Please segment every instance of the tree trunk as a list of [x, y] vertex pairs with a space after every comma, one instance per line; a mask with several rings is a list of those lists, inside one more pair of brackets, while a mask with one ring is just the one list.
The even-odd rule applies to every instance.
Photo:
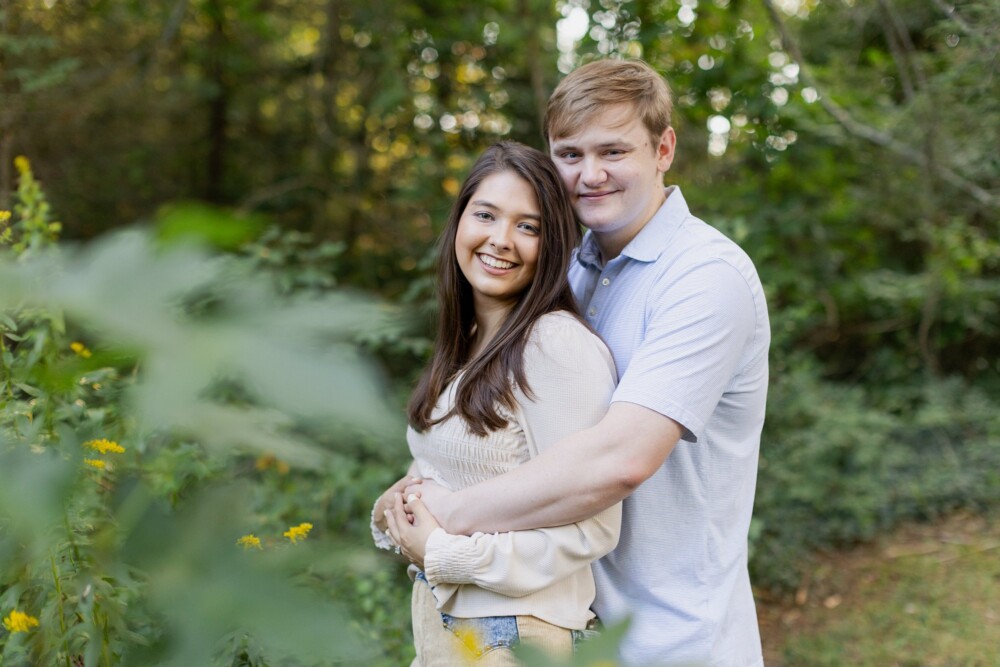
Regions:
[[[15, 119], [17, 102], [17, 94], [14, 89], [15, 81], [0, 80], [0, 137], [0, 209], [9, 210], [11, 206], [13, 177], [12, 170]], [[10, 26], [11, 18], [11, 5], [10, 0], [0, 0], [0, 35], [5, 36], [11, 34]], [[0, 48], [0, 72], [5, 71], [7, 65], [4, 51]]]
[[208, 6], [212, 21], [210, 64], [209, 74], [217, 90], [209, 105], [208, 131], [209, 149], [207, 160], [205, 197], [209, 202], [220, 203], [223, 199], [223, 182], [227, 141], [226, 136], [229, 99], [229, 90], [225, 79], [224, 52], [227, 47], [224, 8], [219, 0], [212, 0]]

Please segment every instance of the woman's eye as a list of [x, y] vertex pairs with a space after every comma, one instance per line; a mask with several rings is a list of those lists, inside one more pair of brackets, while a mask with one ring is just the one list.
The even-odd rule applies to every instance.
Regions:
[[481, 211], [473, 214], [477, 219], [485, 221], [489, 221], [493, 219], [493, 215], [487, 212]]
[[537, 225], [530, 223], [522, 223], [518, 226], [523, 230], [529, 233], [537, 235], [541, 231]]

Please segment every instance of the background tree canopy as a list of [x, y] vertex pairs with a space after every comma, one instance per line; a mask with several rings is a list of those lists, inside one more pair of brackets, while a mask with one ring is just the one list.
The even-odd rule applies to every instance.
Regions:
[[[926, 518], [954, 508], [1000, 508], [1000, 26], [1000, 0], [555, 0], [434, 0], [0, 0], [0, 212], [0, 238], [14, 267], [45, 256], [56, 236], [82, 243], [137, 224], [165, 244], [194, 233], [226, 251], [225, 286], [263, 274], [280, 306], [248, 315], [246, 294], [196, 282], [172, 282], [188, 316], [246, 323], [277, 317], [307, 337], [329, 335], [327, 323], [304, 320], [295, 298], [340, 298], [343, 288], [377, 295], [388, 307], [343, 306], [338, 346], [361, 312], [376, 323], [353, 334], [354, 344], [380, 360], [389, 412], [398, 411], [428, 347], [433, 244], [465, 173], [482, 148], [504, 137], [543, 147], [539, 123], [547, 96], [563, 74], [592, 57], [643, 57], [666, 75], [675, 93], [679, 154], [666, 180], [682, 185], [694, 211], [741, 244], [755, 261], [768, 294], [773, 327], [772, 380], [751, 542], [757, 586], [794, 586], [811, 549], [870, 538], [904, 518]], [[199, 429], [144, 439], [134, 425], [150, 416], [106, 387], [128, 386], [136, 368], [173, 348], [117, 335], [98, 312], [103, 285], [164, 280], [145, 239], [100, 246], [127, 269], [107, 284], [80, 267], [81, 311], [54, 293], [30, 291], [28, 267], [5, 275], [39, 311], [7, 296], [0, 403], [1, 453], [86, 431], [145, 443], [150, 457], [132, 467], [173, 512], [221, 479], [250, 478], [254, 521], [273, 528], [319, 506], [316, 536], [364, 548], [369, 503], [405, 464], [403, 437], [359, 435], [356, 428], [317, 429], [294, 401], [220, 380], [204, 389], [224, 406], [269, 405], [298, 424], [269, 442], [237, 430], [226, 436], [249, 447], [226, 454]], [[404, 590], [396, 564], [380, 561], [336, 578], [333, 566], [301, 576], [362, 611], [359, 633], [379, 642], [392, 665], [407, 651]], [[106, 611], [104, 654], [70, 641], [71, 628], [32, 655], [85, 656], [91, 662], [128, 654], [132, 632], [179, 661], [188, 655], [140, 626], [170, 605], [130, 619]], [[1, 543], [0, 601], [34, 598], [54, 615], [56, 593], [29, 571], [30, 556]], [[131, 552], [87, 556], [77, 544], [70, 561], [82, 592], [95, 562], [150, 563]], [[82, 366], [68, 343], [84, 334], [105, 342], [110, 355]], [[295, 375], [226, 360], [239, 370], [295, 388]], [[78, 373], [112, 373], [100, 395], [80, 396]], [[234, 664], [254, 664], [264, 647], [236, 640]], [[187, 255], [175, 266], [215, 276], [211, 260]], [[117, 501], [88, 499], [84, 507], [105, 507], [108, 525], [120, 523]], [[116, 600], [125, 608], [141, 584], [117, 582]], [[409, 327], [382, 318], [389, 311], [415, 314]], [[72, 412], [77, 400], [96, 401], [100, 414]], [[105, 298], [123, 308], [133, 296], [111, 290]], [[78, 537], [94, 526], [69, 522], [65, 530]], [[26, 649], [0, 638], [8, 657]], [[287, 359], [305, 372], [309, 363], [289, 352]], [[333, 391], [320, 377], [305, 385]], [[275, 473], [284, 458], [296, 467]]]

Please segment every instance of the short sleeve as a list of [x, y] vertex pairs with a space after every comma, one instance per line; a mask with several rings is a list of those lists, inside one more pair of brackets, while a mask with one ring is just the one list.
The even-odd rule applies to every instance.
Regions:
[[676, 420], [685, 430], [684, 439], [697, 442], [703, 435], [705, 426], [746, 355], [756, 330], [756, 315], [752, 292], [743, 275], [725, 260], [714, 259], [703, 263], [684, 272], [679, 279], [664, 279], [651, 293], [647, 308], [644, 337], [621, 379], [611, 401], [636, 403]]

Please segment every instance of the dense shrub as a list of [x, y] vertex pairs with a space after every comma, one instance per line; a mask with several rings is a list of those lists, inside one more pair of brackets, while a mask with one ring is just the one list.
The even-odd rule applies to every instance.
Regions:
[[925, 520], [960, 507], [980, 511], [1000, 508], [1000, 403], [959, 379], [925, 379], [901, 386], [874, 388], [819, 380], [816, 368], [806, 360], [796, 360], [772, 384], [763, 439], [754, 519], [752, 564], [758, 585], [794, 586], [805, 570], [810, 551], [865, 541], [906, 519]]

